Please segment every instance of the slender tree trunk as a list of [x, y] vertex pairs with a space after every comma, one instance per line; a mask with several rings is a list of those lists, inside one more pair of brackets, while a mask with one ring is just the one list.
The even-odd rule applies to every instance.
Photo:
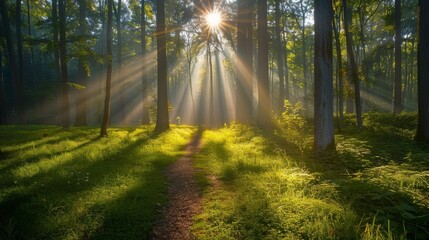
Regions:
[[425, 0], [418, 0], [419, 12], [419, 21], [418, 40], [417, 55], [418, 63], [417, 61], [418, 83], [418, 124], [415, 139], [418, 141], [429, 143], [429, 75], [429, 7], [429, 1]]
[[20, 96], [18, 90], [18, 85], [19, 85], [18, 81], [17, 72], [16, 57], [14, 48], [14, 44], [12, 39], [12, 35], [11, 33], [9, 17], [7, 11], [8, 7], [7, 9], [6, 1], [4, 0], [0, 0], [0, 11], [2, 19], [4, 34], [4, 36], [6, 40], [6, 47], [8, 58], [8, 64], [10, 75], [10, 79], [13, 87], [15, 102], [15, 109]]
[[70, 117], [69, 94], [69, 86], [67, 61], [66, 40], [66, 0], [59, 0], [59, 34], [60, 39], [59, 43], [60, 49], [60, 62], [62, 86], [62, 110], [61, 108], [62, 114], [62, 123], [63, 129], [68, 129], [70, 125]]
[[208, 121], [208, 125], [211, 127], [215, 127], [216, 121], [215, 123], [214, 117], [215, 119], [214, 112], [214, 88], [213, 69], [212, 59], [211, 52], [210, 41], [210, 37], [209, 35], [207, 42], [207, 56], [209, 72], [209, 107], [208, 114], [209, 116]]
[[158, 78], [157, 101], [157, 117], [155, 131], [158, 132], [164, 132], [170, 128], [169, 124], [168, 107], [168, 92], [167, 69], [166, 44], [166, 36], [165, 13], [165, 0], [157, 0], [156, 4], [157, 4], [156, 20], [157, 24], [157, 32], [156, 36], [157, 44]]
[[141, 23], [140, 27], [141, 33], [141, 48], [142, 54], [141, 59], [142, 57], [142, 122], [140, 122], [144, 125], [146, 125], [150, 124], [150, 119], [148, 105], [147, 107], [148, 101], [148, 88], [147, 67], [146, 67], [149, 60], [147, 59], [146, 42], [146, 28], [145, 1], [141, 0]]
[[[53, 29], [54, 59], [54, 64], [55, 80], [59, 81], [61, 85], [61, 76], [60, 57], [60, 52], [59, 47], [60, 49], [59, 38], [59, 32], [58, 27], [59, 29], [58, 12], [58, 0], [52, 0], [52, 13]], [[59, 100], [57, 104], [56, 102], [56, 106], [55, 113], [60, 116], [62, 115], [61, 108], [62, 100], [61, 87], [57, 88], [57, 93]]]
[[101, 128], [100, 131], [100, 136], [107, 136], [107, 130], [109, 122], [110, 114], [110, 107], [111, 89], [112, 67], [112, 40], [113, 36], [112, 32], [113, 10], [113, 0], [107, 0], [107, 23], [106, 36], [107, 58], [107, 67], [106, 84], [105, 93], [104, 108]]
[[252, 91], [253, 87], [253, 54], [252, 17], [253, 8], [251, 0], [238, 0], [238, 9], [237, 16], [238, 14], [237, 27], [237, 55], [240, 67], [237, 70], [237, 79], [236, 86], [237, 90], [236, 99], [236, 121], [239, 123], [252, 123], [252, 103], [253, 95]]
[[18, 80], [17, 89], [18, 95], [17, 102], [17, 106], [18, 122], [21, 124], [25, 124], [25, 118], [26, 120], [25, 112], [24, 89], [24, 59], [23, 55], [22, 34], [21, 26], [22, 24], [22, 9], [21, 0], [16, 0], [16, 34], [17, 40], [18, 62]]
[[116, 15], [117, 37], [118, 45], [117, 45], [118, 71], [116, 75], [118, 76], [119, 93], [120, 117], [120, 122], [121, 124], [125, 123], [125, 95], [124, 97], [125, 91], [125, 85], [123, 77], [123, 67], [122, 46], [122, 32], [121, 21], [122, 1], [118, 0], [118, 5]]
[[[86, 88], [78, 91], [77, 98], [76, 115], [75, 126], [87, 126], [87, 97], [86, 95], [88, 90]], [[80, 35], [86, 39], [87, 30], [86, 21], [86, 0], [79, 0], [79, 31]], [[83, 59], [80, 57], [78, 64], [78, 80], [80, 84], [86, 86], [87, 82], [88, 75], [85, 69], [85, 65], [87, 64], [87, 59]]]
[[401, 68], [402, 70], [401, 57], [401, 46], [402, 42], [401, 29], [401, 0], [395, 0], [395, 80], [394, 95], [394, 99], [393, 114], [396, 115], [401, 113], [402, 109], [402, 73]]
[[[258, 22], [258, 70], [257, 74], [258, 88], [258, 124], [260, 128], [264, 130], [268, 130], [272, 128], [271, 115], [271, 109], [269, 89], [268, 66], [268, 50], [269, 42], [267, 24], [267, 0], [257, 0]], [[276, 53], [281, 56], [278, 58], [282, 59], [281, 53], [281, 49], [277, 49], [280, 50]], [[276, 30], [279, 41], [280, 31]], [[283, 69], [283, 66], [279, 64], [279, 69]], [[281, 60], [278, 62], [281, 63]]]
[[357, 68], [353, 51], [353, 41], [350, 35], [349, 31], [348, 22], [347, 22], [349, 11], [347, 8], [347, 2], [346, 0], [342, 0], [343, 5], [344, 17], [344, 22], [343, 20], [345, 35], [346, 37], [347, 53], [349, 57], [351, 69], [351, 76], [353, 80], [355, 91], [355, 97], [356, 111], [357, 123], [358, 127], [362, 127], [363, 126], [362, 119], [362, 109], [361, 105], [360, 88], [359, 78]]
[[307, 71], [308, 71], [307, 67], [307, 63], [306, 54], [307, 48], [305, 38], [305, 15], [303, 14], [302, 26], [301, 30], [302, 46], [302, 51], [303, 71], [303, 80], [304, 100], [304, 108], [307, 113], [308, 111], [308, 80]]
[[[339, 123], [339, 127], [341, 130], [344, 117], [344, 84], [342, 68], [343, 68], [342, 62], [341, 45], [339, 34], [339, 29], [337, 29], [337, 25], [335, 22], [335, 18], [333, 18], [333, 26], [335, 38], [336, 46], [337, 66], [338, 88], [338, 101]], [[337, 19], [338, 23], [338, 28], [340, 28], [340, 19], [339, 15]]]
[[279, 83], [279, 96], [278, 109], [277, 107], [278, 112], [283, 112], [284, 110], [285, 89], [284, 72], [283, 55], [283, 51], [281, 35], [280, 23], [281, 19], [280, 4], [280, 0], [276, 0], [275, 3], [275, 18], [276, 48], [277, 64]]
[[333, 112], [333, 66], [332, 31], [332, 21], [333, 17], [332, 4], [332, 0], [320, 0], [315, 2], [315, 38], [314, 77], [315, 82], [314, 101], [314, 151], [317, 153], [328, 151], [335, 151], [334, 129]]
[[[3, 77], [3, 64], [2, 48], [2, 44], [1, 39], [0, 41], [0, 125], [8, 124], [7, 123], [7, 108], [6, 95], [4, 82]], [[1, 34], [2, 29], [0, 27], [0, 39], [2, 38], [2, 32]]]
[[[32, 35], [31, 22], [30, 5], [30, 0], [28, 0], [26, 1], [27, 9], [27, 20], [28, 30], [28, 34], [31, 39]], [[32, 45], [30, 45], [31, 62], [31, 64], [34, 64], [34, 50]]]

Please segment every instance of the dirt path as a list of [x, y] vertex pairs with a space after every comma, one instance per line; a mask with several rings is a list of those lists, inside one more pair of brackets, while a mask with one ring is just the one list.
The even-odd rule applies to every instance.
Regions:
[[199, 149], [201, 134], [199, 131], [186, 148], [186, 154], [166, 169], [166, 175], [168, 179], [168, 198], [169, 200], [167, 204], [163, 209], [163, 218], [156, 223], [151, 234], [150, 239], [170, 239], [168, 240], [176, 239], [185, 240], [194, 238], [191, 236], [189, 228], [193, 222], [193, 216], [201, 212], [201, 197], [198, 192], [198, 187], [195, 180], [195, 171], [192, 165], [192, 155], [196, 153]]

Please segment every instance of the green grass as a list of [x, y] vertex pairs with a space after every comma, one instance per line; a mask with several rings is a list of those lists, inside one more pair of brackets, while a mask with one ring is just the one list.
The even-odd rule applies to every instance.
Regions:
[[165, 166], [179, 157], [196, 129], [191, 127], [175, 127], [162, 135], [154, 135], [152, 127], [140, 128], [111, 128], [108, 138], [98, 138], [99, 129], [89, 128], [73, 128], [69, 131], [63, 131], [58, 127], [49, 127], [30, 126], [26, 127], [0, 127], [0, 143], [1, 150], [0, 161], [0, 239], [141, 239], [147, 237], [155, 220], [159, 215], [159, 210], [165, 202], [166, 185], [163, 173]]
[[[415, 125], [415, 115], [405, 114], [395, 118], [387, 114], [374, 114], [365, 116], [366, 129], [359, 129], [349, 126], [336, 135], [338, 154], [321, 158], [311, 153], [311, 129], [298, 129], [285, 126], [275, 135], [266, 135], [252, 128], [236, 125], [218, 130], [204, 132], [202, 150], [195, 159], [195, 166], [208, 175], [215, 175], [220, 183], [205, 188], [203, 198], [204, 212], [196, 217], [196, 222], [192, 228], [195, 235], [200, 239], [425, 239], [429, 238], [429, 152], [427, 146], [417, 144], [412, 141]], [[290, 131], [299, 131], [302, 138], [287, 138], [298, 134]]]

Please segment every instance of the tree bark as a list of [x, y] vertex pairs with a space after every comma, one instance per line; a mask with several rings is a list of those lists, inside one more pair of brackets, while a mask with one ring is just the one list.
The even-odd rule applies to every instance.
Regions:
[[157, 117], [155, 129], [156, 132], [164, 132], [170, 128], [169, 124], [168, 107], [168, 92], [167, 69], [166, 44], [166, 36], [165, 13], [165, 0], [157, 0], [157, 10], [156, 15], [157, 31], [156, 36], [157, 46], [158, 78], [157, 101]]
[[[3, 61], [2, 48], [2, 44], [1, 39], [0, 42], [0, 125], [8, 124], [7, 123], [7, 107], [5, 87], [3, 77], [3, 67], [2, 63]], [[2, 29], [0, 27], [0, 39], [2, 38], [2, 32], [1, 34]]]
[[393, 114], [396, 115], [401, 113], [402, 109], [402, 82], [401, 78], [402, 78], [401, 47], [402, 42], [401, 29], [401, 0], [395, 0], [395, 80], [394, 95], [394, 99]]
[[119, 99], [120, 122], [122, 125], [125, 121], [125, 98], [124, 94], [125, 90], [125, 85], [123, 77], [123, 67], [122, 46], [122, 32], [121, 21], [122, 1], [118, 0], [118, 5], [116, 15], [117, 40], [118, 41], [117, 48], [118, 67], [117, 74], [116, 73], [118, 79], [117, 80], [119, 88]]
[[112, 32], [113, 10], [113, 0], [107, 0], [107, 22], [106, 37], [107, 59], [107, 67], [106, 84], [105, 93], [104, 108], [101, 128], [100, 131], [100, 136], [108, 136], [107, 130], [109, 122], [110, 116], [110, 101], [111, 89], [112, 67], [112, 37], [113, 33]]
[[18, 103], [20, 97], [18, 89], [19, 82], [17, 77], [18, 73], [17, 72], [16, 57], [14, 48], [14, 44], [12, 39], [12, 35], [11, 33], [9, 17], [7, 11], [7, 5], [5, 0], [0, 0], [0, 11], [2, 19], [4, 34], [4, 36], [6, 40], [6, 47], [8, 58], [8, 65], [10, 74], [10, 78], [13, 88], [15, 101], [15, 105], [17, 105], [17, 101]]
[[425, 0], [418, 0], [419, 12], [419, 23], [418, 38], [417, 55], [418, 63], [417, 61], [418, 87], [418, 124], [416, 133], [415, 140], [423, 142], [429, 143], [429, 75], [429, 7], [429, 1]]
[[339, 127], [341, 130], [344, 117], [344, 87], [343, 72], [342, 70], [343, 66], [341, 50], [341, 44], [339, 34], [340, 23], [340, 19], [339, 15], [337, 19], [338, 23], [338, 28], [337, 30], [337, 25], [335, 21], [335, 16], [333, 19], [333, 26], [335, 38], [336, 46], [337, 67], [338, 89], [338, 102], [339, 122]]
[[280, 4], [280, 0], [276, 0], [275, 3], [275, 19], [276, 47], [277, 67], [278, 71], [279, 85], [279, 100], [277, 109], [279, 113], [284, 111], [285, 89], [284, 73], [283, 54], [284, 51], [282, 45], [281, 33], [280, 24], [281, 19]]
[[146, 27], [145, 6], [145, 1], [141, 0], [141, 22], [140, 26], [141, 34], [141, 47], [142, 57], [141, 55], [142, 61], [142, 119], [141, 124], [146, 125], [150, 124], [150, 119], [148, 105], [147, 107], [148, 101], [148, 86], [147, 69], [146, 67], [148, 59], [147, 60], [146, 39]]
[[236, 87], [237, 92], [236, 97], [236, 121], [239, 123], [243, 123], [248, 124], [252, 122], [252, 103], [253, 95], [252, 91], [253, 87], [253, 51], [252, 44], [253, 46], [252, 25], [252, 16], [253, 8], [251, 0], [238, 0], [237, 18], [237, 55], [238, 63]]
[[350, 63], [351, 76], [354, 84], [355, 92], [355, 96], [356, 114], [358, 128], [363, 126], [362, 119], [362, 110], [360, 92], [360, 86], [358, 72], [353, 50], [353, 41], [350, 35], [347, 19], [348, 19], [349, 10], [347, 7], [347, 2], [346, 0], [342, 0], [343, 5], [344, 17], [344, 22], [343, 20], [345, 34], [346, 38], [347, 53], [349, 57]]
[[[77, 96], [76, 116], [75, 123], [76, 126], [87, 126], [87, 97], [86, 95], [88, 90], [86, 88], [78, 91]], [[86, 39], [87, 30], [86, 15], [86, 0], [79, 0], [79, 32], [81, 36]], [[86, 86], [87, 82], [88, 75], [86, 71], [85, 66], [87, 63], [87, 59], [81, 59], [84, 57], [80, 57], [78, 64], [78, 80], [80, 84]]]
[[59, 35], [60, 39], [59, 41], [60, 59], [61, 79], [62, 97], [61, 95], [62, 101], [62, 109], [61, 107], [62, 123], [63, 129], [68, 129], [70, 125], [70, 117], [69, 94], [69, 85], [68, 87], [69, 82], [68, 75], [66, 43], [66, 0], [60, 0], [58, 5], [59, 9]]
[[[258, 22], [258, 70], [257, 74], [258, 92], [258, 124], [260, 128], [264, 130], [268, 130], [272, 128], [271, 115], [271, 109], [269, 89], [268, 64], [268, 50], [269, 42], [267, 24], [267, 0], [257, 0]], [[280, 48], [277, 54], [281, 56], [281, 49]], [[284, 67], [281, 64], [279, 67], [280, 68]], [[280, 35], [278, 30], [278, 36]]]
[[315, 38], [314, 77], [315, 81], [314, 102], [314, 152], [319, 153], [329, 151], [335, 151], [334, 131], [333, 112], [333, 66], [332, 31], [332, 20], [333, 16], [332, 5], [332, 0], [323, 0], [315, 1]]
[[25, 124], [25, 113], [24, 88], [24, 67], [22, 37], [22, 32], [21, 28], [22, 22], [22, 9], [21, 0], [16, 0], [16, 33], [17, 43], [18, 61], [17, 92], [18, 92], [17, 105], [18, 123]]
[[[54, 65], [55, 79], [61, 83], [61, 71], [60, 62], [59, 37], [59, 33], [58, 26], [59, 28], [58, 15], [58, 0], [52, 0], [52, 12], [53, 30], [54, 60]], [[61, 96], [61, 85], [57, 90], [57, 95], [58, 93], [59, 100], [56, 106], [55, 112], [61, 116], [61, 107], [62, 101]]]

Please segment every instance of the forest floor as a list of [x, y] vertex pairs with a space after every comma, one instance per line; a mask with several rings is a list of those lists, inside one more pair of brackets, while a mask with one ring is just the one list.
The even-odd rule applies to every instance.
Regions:
[[187, 145], [185, 155], [180, 158], [168, 167], [165, 172], [168, 183], [168, 191], [167, 196], [168, 200], [167, 205], [162, 209], [163, 216], [154, 226], [150, 239], [185, 240], [194, 239], [191, 233], [190, 228], [194, 222], [193, 219], [195, 215], [200, 214], [202, 209], [201, 198], [195, 176], [195, 171], [192, 160], [193, 155], [200, 149], [201, 131], [199, 131], [193, 138], [191, 142]]

